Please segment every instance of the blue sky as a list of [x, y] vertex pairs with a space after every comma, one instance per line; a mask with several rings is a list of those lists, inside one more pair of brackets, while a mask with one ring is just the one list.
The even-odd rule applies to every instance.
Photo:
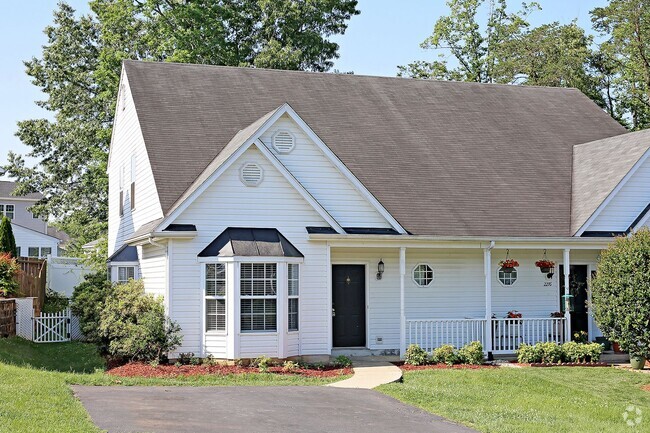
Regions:
[[[446, 13], [445, 0], [359, 0], [361, 14], [352, 18], [347, 33], [334, 39], [340, 44], [340, 58], [335, 63], [335, 68], [341, 71], [353, 71], [357, 74], [393, 76], [398, 72], [396, 67], [417, 59], [433, 59], [437, 54], [420, 49], [419, 44], [430, 34], [437, 17]], [[0, 67], [0, 164], [4, 164], [9, 150], [24, 154], [27, 150], [14, 135], [17, 121], [48, 116], [33, 103], [42, 97], [39, 90], [29, 82], [29, 78], [24, 72], [23, 60], [40, 55], [40, 49], [46, 40], [42, 30], [52, 21], [52, 11], [56, 8], [57, 0], [22, 0], [5, 3], [0, 19], [0, 52], [4, 53]], [[607, 0], [537, 0], [544, 9], [529, 18], [533, 25], [554, 21], [565, 23], [577, 18], [580, 25], [590, 30], [589, 10], [607, 4]], [[81, 12], [88, 12], [87, 0], [68, 0], [69, 4]], [[510, 0], [512, 7], [520, 5], [520, 0]]]

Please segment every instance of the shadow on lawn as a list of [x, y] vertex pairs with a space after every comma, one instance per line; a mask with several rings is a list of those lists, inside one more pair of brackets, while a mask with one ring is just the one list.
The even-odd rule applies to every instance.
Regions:
[[99, 355], [95, 346], [91, 344], [78, 342], [54, 343], [34, 343], [19, 337], [0, 339], [0, 362], [13, 365], [60, 372], [91, 373], [98, 369], [104, 370], [106, 361]]

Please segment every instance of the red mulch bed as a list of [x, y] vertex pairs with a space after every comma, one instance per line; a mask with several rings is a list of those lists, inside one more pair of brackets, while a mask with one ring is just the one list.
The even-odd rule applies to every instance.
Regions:
[[642, 390], [650, 392], [650, 384], [648, 385], [642, 386], [641, 390], [642, 388]]
[[473, 370], [478, 369], [495, 368], [499, 367], [492, 365], [477, 365], [459, 364], [450, 366], [446, 364], [432, 364], [415, 366], [403, 363], [404, 362], [394, 362], [393, 364], [398, 366], [401, 370], [406, 371], [418, 371], [422, 370], [443, 369], [471, 369]]
[[[164, 378], [184, 377], [202, 375], [218, 375], [247, 374], [260, 374], [259, 368], [238, 366], [234, 365], [183, 365], [179, 366], [171, 365], [162, 365], [154, 366], [144, 363], [129, 363], [124, 365], [109, 369], [107, 373], [114, 376], [127, 377]], [[283, 371], [283, 367], [269, 367], [269, 373], [285, 375], [294, 375], [306, 377], [323, 378], [334, 377], [351, 374], [353, 373], [351, 368], [324, 367], [323, 369], [309, 369], [301, 368], [291, 371]]]

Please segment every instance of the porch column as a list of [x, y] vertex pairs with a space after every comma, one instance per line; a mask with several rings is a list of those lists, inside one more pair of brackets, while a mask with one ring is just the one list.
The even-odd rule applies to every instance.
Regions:
[[564, 249], [563, 256], [563, 266], [564, 288], [563, 294], [564, 298], [563, 300], [565, 308], [565, 331], [566, 329], [565, 341], [571, 341], [571, 325], [570, 302], [570, 297], [567, 295], [570, 295], [569, 285], [570, 267], [570, 249]]
[[405, 284], [406, 264], [405, 247], [401, 247], [400, 250], [399, 260], [400, 278], [400, 357], [404, 358], [406, 350], [406, 327], [405, 304]]
[[490, 242], [490, 246], [484, 249], [484, 265], [485, 287], [485, 334], [484, 349], [490, 359], [492, 349], [492, 304], [492, 287], [491, 283], [492, 279], [492, 268], [491, 251], [494, 246], [494, 242]]

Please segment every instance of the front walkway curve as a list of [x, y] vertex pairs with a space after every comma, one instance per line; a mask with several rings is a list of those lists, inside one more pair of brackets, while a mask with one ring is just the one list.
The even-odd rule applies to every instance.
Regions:
[[369, 359], [365, 360], [355, 359], [353, 362], [353, 368], [354, 374], [351, 378], [338, 382], [326, 385], [330, 387], [343, 388], [372, 389], [381, 385], [399, 381], [403, 378], [401, 369], [389, 362]]

